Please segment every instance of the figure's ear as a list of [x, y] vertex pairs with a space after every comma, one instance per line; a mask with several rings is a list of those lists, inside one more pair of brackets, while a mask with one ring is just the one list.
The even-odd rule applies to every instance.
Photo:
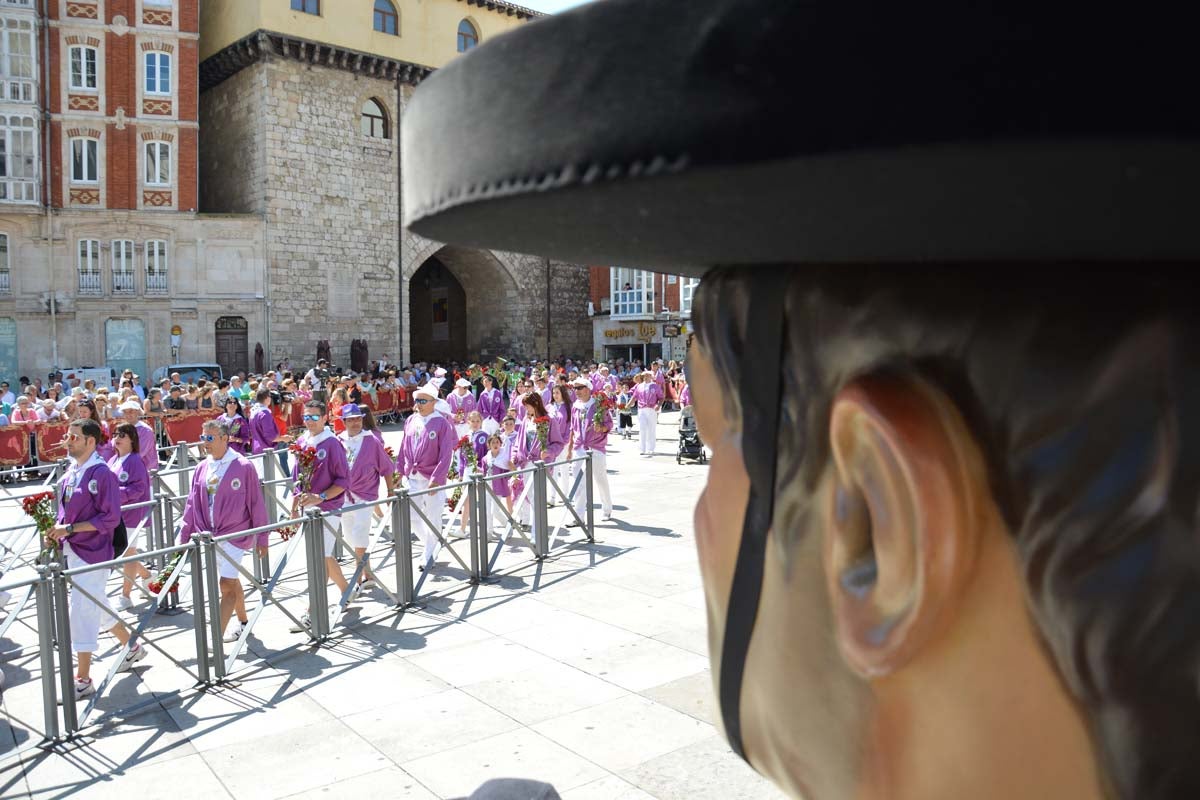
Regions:
[[888, 375], [857, 379], [838, 393], [831, 413], [830, 432], [834, 469], [825, 510], [825, 568], [839, 645], [851, 667], [864, 677], [886, 675], [903, 666], [939, 635], [955, 611], [974, 566], [983, 523], [979, 516], [982, 494], [987, 492], [986, 471], [973, 440], [956, 409], [941, 392], [915, 377]]

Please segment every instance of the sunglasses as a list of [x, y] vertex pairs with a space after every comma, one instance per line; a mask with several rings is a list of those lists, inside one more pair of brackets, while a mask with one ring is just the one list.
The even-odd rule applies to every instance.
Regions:
[[307, 422], [314, 421], [319, 421], [322, 417], [319, 415], [306, 414], [302, 416], [303, 421]]
[[423, 405], [434, 402], [428, 399], [415, 399], [414, 402], [415, 405]]
[[67, 441], [83, 440], [86, 438], [84, 435], [75, 433], [67, 433], [63, 438]]
[[202, 434], [200, 438], [203, 442], [211, 443], [217, 439], [217, 435], [209, 434]]

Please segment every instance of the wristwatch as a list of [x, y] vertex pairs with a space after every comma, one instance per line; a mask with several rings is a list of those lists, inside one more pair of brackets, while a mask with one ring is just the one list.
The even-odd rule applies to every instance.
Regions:
[[326, 492], [322, 492], [318, 495], [322, 502], [323, 501], [327, 501], [328, 499]]
[[73, 523], [70, 523], [64, 526], [68, 536], [73, 535], [74, 527]]

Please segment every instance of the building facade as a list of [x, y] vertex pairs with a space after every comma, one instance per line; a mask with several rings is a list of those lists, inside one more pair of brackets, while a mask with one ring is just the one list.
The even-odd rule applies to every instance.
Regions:
[[145, 379], [154, 368], [178, 361], [220, 362], [229, 370], [248, 370], [253, 346], [265, 332], [265, 278], [261, 219], [253, 216], [198, 214], [199, 0], [0, 0], [0, 19], [5, 35], [0, 78], [4, 83], [4, 173], [0, 195], [0, 376], [43, 375], [63, 366], [108, 366], [115, 370], [131, 368]]
[[587, 268], [509, 253], [442, 246], [411, 234], [401, 226], [400, 181], [403, 168], [398, 143], [404, 108], [416, 85], [429, 73], [480, 42], [530, 20], [537, 15], [516, 5], [484, 0], [207, 0], [202, 9], [200, 125], [202, 211], [259, 215], [264, 222], [268, 354], [272, 363], [287, 357], [297, 366], [311, 362], [326, 344], [335, 364], [348, 365], [353, 341], [365, 342], [371, 359], [387, 355], [393, 361], [529, 357], [587, 353], [592, 341], [586, 314], [588, 283]]
[[692, 299], [700, 279], [624, 267], [593, 267], [590, 271], [589, 313], [592, 318], [593, 345], [592, 358], [610, 363], [639, 361], [645, 365], [656, 358], [682, 360], [686, 354], [686, 337], [690, 330]]

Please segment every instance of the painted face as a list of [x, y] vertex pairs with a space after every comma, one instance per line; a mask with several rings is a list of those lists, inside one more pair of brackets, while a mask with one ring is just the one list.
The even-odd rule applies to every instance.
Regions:
[[[862, 689], [849, 673], [836, 646], [822, 559], [822, 533], [815, 513], [805, 520], [815, 529], [806, 530], [790, 553], [783, 553], [775, 538], [769, 538], [760, 606], [742, 680], [740, 717], [746, 751], [755, 767], [795, 797], [853, 797], [862, 737]], [[698, 343], [688, 357], [696, 421], [703, 440], [713, 451], [707, 483], [694, 511], [694, 528], [706, 601], [709, 647], [714, 687], [720, 687], [721, 658], [732, 580], [740, 545], [750, 483], [743, 459], [740, 419], [732, 418], [723, 401], [723, 385]]]

